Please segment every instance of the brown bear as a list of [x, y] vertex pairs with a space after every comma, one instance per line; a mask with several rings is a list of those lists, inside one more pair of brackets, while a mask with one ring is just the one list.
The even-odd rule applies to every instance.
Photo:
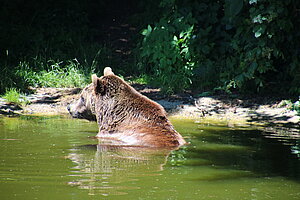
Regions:
[[112, 72], [111, 68], [107, 67], [104, 70], [104, 75], [99, 78], [95, 75], [92, 75], [92, 84], [88, 85], [82, 92], [78, 101], [74, 104], [69, 106], [68, 109], [72, 116], [80, 118], [86, 118], [92, 120], [95, 115], [99, 127], [99, 132], [96, 137], [103, 138], [116, 142], [120, 145], [156, 147], [177, 147], [186, 143], [182, 137], [174, 128], [167, 118], [166, 113], [162, 106], [137, 92], [136, 90]]

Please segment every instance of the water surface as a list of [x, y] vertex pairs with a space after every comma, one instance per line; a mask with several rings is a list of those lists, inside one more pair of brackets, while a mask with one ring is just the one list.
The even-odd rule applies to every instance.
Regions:
[[98, 141], [89, 137], [97, 135], [97, 123], [63, 117], [32, 117], [8, 118], [0, 118], [0, 199], [108, 199], [238, 199], [300, 199], [300, 140], [284, 137], [269, 137], [270, 135], [254, 129], [231, 128], [223, 126], [212, 126], [199, 123], [195, 123], [191, 120], [171, 120], [176, 128], [186, 139], [191, 144], [174, 151], [139, 148], [126, 148], [112, 147], [99, 145]]

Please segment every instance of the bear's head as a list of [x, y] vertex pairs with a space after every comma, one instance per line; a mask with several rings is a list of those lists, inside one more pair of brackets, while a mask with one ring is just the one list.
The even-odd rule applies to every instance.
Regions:
[[[95, 94], [100, 93], [98, 92], [104, 93], [104, 89], [106, 91], [110, 91], [104, 84], [100, 84], [101, 80], [96, 80], [99, 78], [94, 74], [92, 77], [93, 83], [85, 87], [82, 91], [79, 99], [73, 102], [67, 106], [67, 108], [72, 117], [76, 118], [85, 119], [92, 121], [96, 121], [95, 106]], [[111, 68], [107, 66], [104, 70], [104, 76], [113, 75], [114, 75]]]
[[76, 118], [85, 119], [92, 121], [96, 121], [96, 118], [94, 106], [94, 94], [93, 89], [94, 91], [93, 84], [89, 84], [89, 85], [85, 87], [82, 91], [80, 95], [80, 97], [77, 101], [73, 102], [67, 106], [67, 108], [72, 117]]

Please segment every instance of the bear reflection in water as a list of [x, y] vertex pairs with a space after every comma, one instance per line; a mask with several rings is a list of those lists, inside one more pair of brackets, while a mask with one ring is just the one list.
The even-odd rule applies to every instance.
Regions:
[[166, 163], [170, 150], [153, 148], [129, 147], [97, 144], [99, 145], [89, 145], [81, 146], [71, 149], [71, 152], [68, 157], [77, 165], [72, 168], [71, 175], [74, 179], [67, 184], [89, 190], [89, 195], [96, 195], [98, 194], [108, 196], [126, 194], [126, 191], [140, 188], [136, 188], [135, 184], [130, 185], [128, 182], [134, 182], [139, 180], [139, 177], [150, 176], [157, 176], [162, 169], [163, 171], [163, 165]]
[[155, 147], [162, 148], [172, 148], [182, 146], [186, 143], [182, 136], [176, 131], [171, 123], [167, 118], [165, 110], [162, 106], [137, 92], [136, 90], [112, 72], [111, 68], [107, 67], [104, 70], [104, 75], [99, 78], [95, 75], [92, 75], [92, 84], [89, 85], [81, 91], [80, 99], [76, 102], [68, 106], [68, 110], [73, 117], [89, 119], [90, 120], [96, 120], [99, 127], [99, 131], [96, 137], [114, 141], [118, 141], [118, 145], [131, 146]]

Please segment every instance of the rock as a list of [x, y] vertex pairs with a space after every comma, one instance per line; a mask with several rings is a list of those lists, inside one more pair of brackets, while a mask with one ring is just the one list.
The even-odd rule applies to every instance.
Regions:
[[292, 117], [287, 120], [289, 123], [293, 123], [297, 124], [298, 122], [298, 126], [300, 121], [300, 116], [294, 116]]
[[170, 102], [172, 101], [162, 100], [157, 100], [156, 102], [163, 106], [165, 110], [169, 111], [175, 109], [179, 106], [184, 104], [184, 102], [182, 101], [174, 101]]
[[0, 114], [5, 115], [13, 116], [18, 115], [20, 115], [21, 112], [19, 112], [23, 110], [22, 109], [18, 104], [3, 102], [3, 100], [0, 105]]

